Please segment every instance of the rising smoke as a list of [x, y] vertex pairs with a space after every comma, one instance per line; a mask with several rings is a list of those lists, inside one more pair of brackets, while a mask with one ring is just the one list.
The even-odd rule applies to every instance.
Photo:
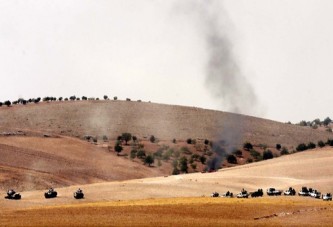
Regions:
[[[196, 25], [199, 30], [199, 34], [203, 39], [207, 55], [207, 60], [205, 64], [205, 82], [208, 90], [216, 101], [221, 105], [221, 109], [234, 113], [245, 114], [254, 114], [257, 110], [257, 99], [253, 88], [242, 73], [241, 66], [235, 55], [234, 50], [235, 45], [232, 38], [232, 23], [222, 5], [222, 1], [216, 0], [199, 0], [195, 1], [187, 1], [181, 3], [181, 8], [186, 14], [191, 16]], [[216, 169], [220, 164], [224, 156], [232, 151], [233, 147], [238, 146], [243, 143], [243, 115], [226, 114], [224, 118], [219, 120], [218, 124], [223, 126], [216, 134], [220, 142], [216, 143], [213, 148], [217, 154], [217, 158], [211, 162], [211, 168]], [[221, 150], [221, 145], [227, 148]]]

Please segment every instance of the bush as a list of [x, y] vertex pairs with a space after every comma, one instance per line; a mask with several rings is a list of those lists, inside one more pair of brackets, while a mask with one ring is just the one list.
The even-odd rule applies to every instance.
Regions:
[[279, 150], [281, 149], [281, 144], [276, 144], [276, 149]]
[[107, 100], [109, 98], [107, 97], [109, 96], [105, 95], [103, 96], [104, 100]]
[[285, 155], [289, 154], [289, 152], [287, 148], [285, 147], [284, 146], [280, 152], [280, 155]]
[[205, 164], [206, 160], [207, 160], [205, 156], [201, 156], [200, 158], [200, 162], [203, 164]]
[[205, 139], [204, 142], [205, 145], [209, 145], [209, 140], [207, 139]]
[[172, 175], [176, 175], [180, 174], [180, 172], [178, 168], [174, 168], [172, 172]]
[[134, 159], [137, 155], [137, 151], [138, 150], [135, 149], [131, 150], [130, 157], [132, 159]]
[[250, 152], [251, 156], [256, 160], [257, 160], [257, 161], [262, 159], [261, 154], [257, 151], [253, 149], [251, 149]]
[[273, 154], [271, 150], [267, 150], [263, 152], [263, 160], [272, 159], [273, 158]]
[[308, 149], [306, 145], [304, 143], [302, 143], [300, 144], [296, 147], [297, 152], [298, 151], [304, 151]]
[[185, 154], [191, 155], [192, 153], [189, 149], [188, 147], [184, 146], [182, 147], [181, 147], [180, 151]]
[[248, 151], [252, 150], [253, 149], [253, 145], [249, 142], [245, 142], [247, 143], [244, 143], [243, 148]]
[[321, 139], [320, 141], [318, 141], [317, 145], [319, 145], [317, 146], [321, 148], [325, 146], [325, 144]]
[[11, 102], [8, 100], [3, 103], [8, 107], [11, 106]]
[[147, 163], [150, 168], [151, 164], [155, 163], [154, 162], [154, 157], [153, 156], [149, 154], [149, 155], [145, 157], [144, 162], [146, 165]]
[[237, 157], [241, 157], [242, 155], [242, 151], [238, 149], [237, 149], [233, 151], [233, 155], [234, 153]]
[[233, 154], [232, 156], [231, 154], [227, 156], [227, 159], [228, 163], [235, 164], [237, 164], [237, 159]]
[[153, 143], [157, 140], [156, 139], [153, 134], [152, 136], [151, 134], [150, 138], [150, 142]]
[[146, 155], [144, 150], [140, 149], [137, 153], [137, 158], [143, 159]]
[[307, 146], [308, 149], [312, 149], [316, 148], [316, 144], [312, 143], [314, 142], [309, 142]]
[[181, 172], [186, 173], [188, 172], [188, 167], [187, 165], [188, 161], [186, 157], [184, 156], [182, 157], [181, 158], [179, 162], [180, 168], [180, 170]]
[[187, 144], [192, 144], [192, 140], [193, 139], [189, 138], [185, 141], [187, 141]]
[[125, 140], [125, 145], [128, 145], [128, 140], [129, 142], [132, 138], [132, 137], [131, 133], [122, 133], [122, 136], [121, 137], [124, 142]]
[[114, 148], [117, 153], [118, 156], [119, 154], [123, 149], [123, 148], [120, 143], [121, 142], [117, 142]]

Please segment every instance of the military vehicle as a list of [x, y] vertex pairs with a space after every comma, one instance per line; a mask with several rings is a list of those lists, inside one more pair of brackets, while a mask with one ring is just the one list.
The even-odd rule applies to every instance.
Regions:
[[82, 190], [79, 188], [75, 193], [74, 191], [74, 195], [73, 193], [75, 199], [83, 199], [84, 198], [84, 194]]
[[251, 197], [262, 197], [264, 193], [263, 194], [263, 189], [258, 189], [257, 191], [253, 192], [250, 193]]
[[237, 193], [237, 198], [248, 198], [249, 195], [247, 191], [245, 189], [244, 191], [244, 187], [241, 192], [238, 194]]
[[57, 197], [57, 192], [52, 188], [51, 188], [46, 192], [44, 193], [44, 197], [47, 198], [53, 198]]
[[332, 194], [331, 193], [327, 193], [322, 195], [322, 199], [325, 201], [332, 201]]
[[5, 199], [18, 200], [22, 199], [21, 198], [21, 195], [20, 194], [15, 192], [15, 190], [11, 189], [7, 191], [7, 196], [5, 196]]
[[284, 195], [289, 196], [295, 196], [296, 194], [296, 190], [294, 188], [290, 187], [288, 187], [290, 188], [284, 191]]
[[282, 191], [280, 190], [278, 190], [274, 188], [268, 188], [266, 192], [268, 196], [275, 196], [283, 194], [282, 193]]

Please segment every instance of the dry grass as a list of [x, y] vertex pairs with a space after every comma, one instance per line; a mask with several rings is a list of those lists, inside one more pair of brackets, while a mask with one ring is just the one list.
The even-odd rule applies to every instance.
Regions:
[[273, 226], [298, 225], [325, 225], [329, 226], [333, 216], [332, 207], [330, 203], [314, 200], [281, 197], [282, 198], [239, 199], [205, 198], [179, 198], [142, 200], [119, 202], [105, 202], [75, 205], [68, 205], [43, 208], [22, 209], [20, 210], [1, 212], [0, 217], [1, 223], [6, 226], [119, 226], [219, 226], [223, 225], [232, 226], [250, 226], [264, 226], [269, 225]]

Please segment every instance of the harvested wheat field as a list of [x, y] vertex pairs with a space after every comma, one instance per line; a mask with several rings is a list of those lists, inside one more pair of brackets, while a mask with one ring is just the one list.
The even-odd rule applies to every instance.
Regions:
[[[199, 226], [240, 225], [323, 225], [330, 226], [333, 219], [333, 205], [331, 201], [297, 196], [293, 197], [281, 196], [243, 199], [231, 198], [210, 198], [210, 193], [216, 191], [223, 193], [229, 190], [237, 194], [242, 188], [252, 191], [261, 188], [273, 187], [284, 190], [291, 186], [298, 190], [303, 186], [312, 187], [324, 193], [333, 191], [333, 165], [333, 148], [323, 148], [290, 155], [270, 160], [222, 170], [212, 173], [199, 173], [164, 177], [150, 178], [80, 185], [58, 188], [59, 197], [47, 200], [43, 198], [43, 191], [23, 191], [21, 201], [0, 200], [1, 211], [0, 220], [6, 226], [48, 226], [52, 225], [65, 226], [109, 225], [138, 226], [154, 225], [161, 226]], [[83, 188], [86, 198], [82, 200], [73, 200], [72, 193], [79, 187]]]

